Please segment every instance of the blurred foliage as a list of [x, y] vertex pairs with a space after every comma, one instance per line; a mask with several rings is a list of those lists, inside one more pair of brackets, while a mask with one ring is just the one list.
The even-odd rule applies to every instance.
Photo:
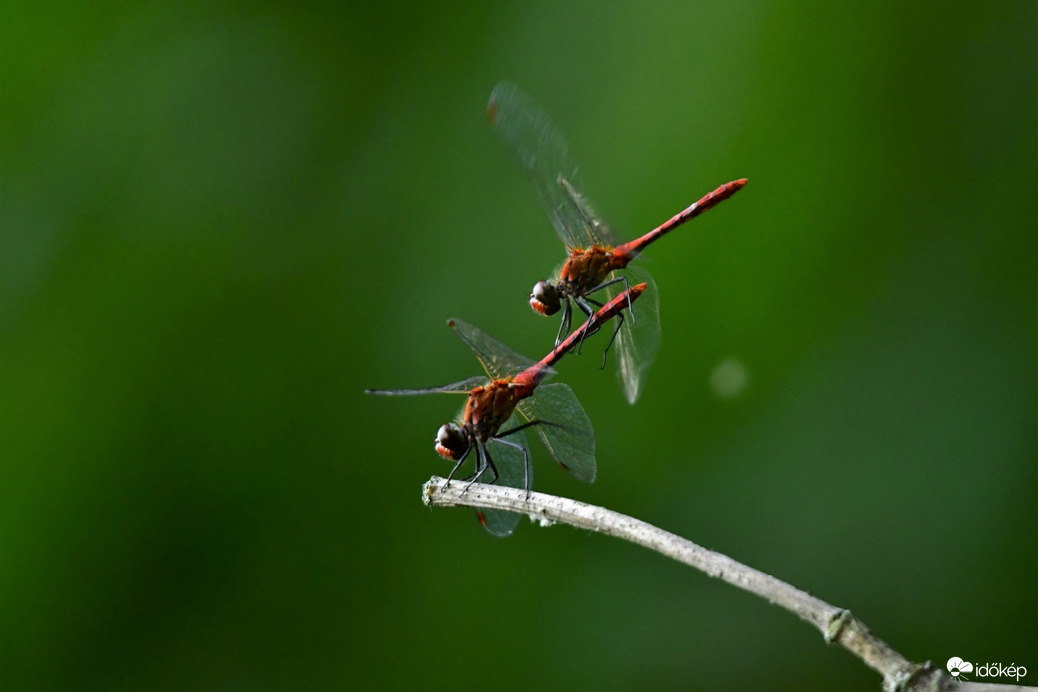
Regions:
[[[531, 358], [544, 354], [556, 329], [525, 306], [529, 287], [563, 258], [530, 184], [485, 123], [483, 108], [493, 83], [508, 77], [533, 95], [566, 131], [592, 200], [623, 239], [652, 227], [720, 183], [746, 175], [746, 190], [651, 248], [645, 258], [660, 288], [663, 346], [638, 406], [629, 407], [593, 354], [559, 364], [597, 427], [599, 476], [593, 487], [569, 479], [534, 448], [538, 488], [609, 506], [667, 528], [851, 609], [909, 659], [1016, 662], [1038, 675], [1038, 549], [1038, 284], [1037, 199], [1038, 5], [957, 3], [485, 3], [480, 5], [6, 2], [0, 6], [0, 619], [0, 675], [4, 689], [104, 690], [421, 688], [564, 689], [877, 689], [878, 677], [788, 614], [659, 557], [606, 538], [524, 524], [506, 541], [483, 536], [468, 512], [424, 509], [419, 484], [448, 467], [432, 453], [433, 432], [462, 402], [446, 396], [396, 400], [365, 398], [364, 387], [431, 387], [478, 374], [478, 364], [443, 324], [462, 316]], [[709, 384], [718, 364], [747, 378], [745, 390], [719, 397]]]

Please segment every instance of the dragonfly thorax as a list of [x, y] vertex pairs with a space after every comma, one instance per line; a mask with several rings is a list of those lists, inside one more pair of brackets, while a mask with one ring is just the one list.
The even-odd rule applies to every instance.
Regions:
[[559, 293], [576, 297], [582, 297], [603, 282], [613, 270], [619, 269], [626, 265], [609, 247], [592, 246], [584, 250], [573, 250], [560, 271], [555, 290]]
[[484, 442], [495, 436], [499, 429], [511, 416], [519, 401], [531, 395], [532, 387], [507, 378], [494, 380], [483, 387], [477, 387], [471, 391], [465, 408], [463, 426], [473, 436]]
[[570, 254], [560, 270], [558, 280], [554, 283], [546, 280], [538, 281], [530, 295], [530, 305], [537, 313], [551, 316], [560, 310], [562, 300], [570, 298], [579, 299], [585, 297], [604, 282], [612, 271], [625, 267], [630, 260], [630, 255], [607, 246], [592, 245], [588, 248], [570, 248]]

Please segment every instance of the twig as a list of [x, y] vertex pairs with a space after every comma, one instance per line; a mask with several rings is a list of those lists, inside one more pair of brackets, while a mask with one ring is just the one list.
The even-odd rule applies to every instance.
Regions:
[[446, 483], [445, 479], [434, 476], [423, 487], [423, 501], [430, 507], [462, 506], [512, 511], [528, 515], [536, 522], [546, 525], [558, 522], [620, 538], [653, 550], [758, 596], [793, 613], [819, 630], [826, 641], [840, 644], [881, 675], [886, 691], [922, 691], [1007, 692], [1011, 690], [1038, 690], [1034, 687], [957, 681], [943, 670], [927, 662], [918, 664], [908, 661], [873, 633], [848, 610], [833, 606], [785, 582], [642, 521], [610, 510], [565, 498], [513, 488], [484, 484]]

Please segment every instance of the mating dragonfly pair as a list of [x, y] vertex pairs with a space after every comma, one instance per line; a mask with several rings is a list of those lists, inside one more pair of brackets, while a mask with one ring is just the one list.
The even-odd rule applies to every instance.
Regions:
[[[532, 309], [547, 316], [563, 311], [554, 349], [537, 363], [525, 358], [458, 318], [447, 323], [476, 355], [490, 379], [480, 376], [440, 387], [400, 390], [366, 390], [373, 395], [410, 395], [440, 393], [468, 394], [467, 402], [455, 422], [442, 425], [435, 438], [437, 453], [455, 463], [448, 477], [448, 483], [472, 455], [475, 470], [461, 481], [494, 483], [531, 490], [532, 469], [523, 431], [533, 427], [555, 461], [581, 481], [592, 482], [596, 476], [595, 443], [592, 425], [572, 390], [566, 384], [540, 384], [554, 373], [552, 365], [615, 317], [618, 322], [603, 353], [602, 366], [614, 343], [618, 379], [629, 403], [635, 403], [659, 344], [659, 326], [655, 285], [646, 270], [627, 266], [649, 244], [736, 193], [748, 181], [741, 179], [722, 185], [648, 233], [627, 243], [615, 244], [607, 227], [599, 220], [581, 193], [577, 166], [560, 131], [533, 100], [507, 81], [493, 89], [487, 111], [488, 121], [512, 149], [534, 183], [556, 231], [569, 252], [554, 281], [537, 281], [529, 298]], [[521, 516], [510, 512], [485, 510], [476, 515], [491, 534], [506, 536], [513, 531]], [[574, 304], [588, 317], [584, 324], [564, 338], [571, 326]], [[605, 303], [593, 298], [594, 293], [604, 295]]]

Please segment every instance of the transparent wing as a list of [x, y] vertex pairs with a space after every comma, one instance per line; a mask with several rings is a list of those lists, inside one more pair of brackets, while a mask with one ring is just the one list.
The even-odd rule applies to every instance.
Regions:
[[501, 82], [493, 89], [487, 108], [488, 121], [515, 154], [532, 181], [558, 235], [567, 246], [585, 248], [591, 244], [612, 244], [611, 240], [600, 235], [609, 231], [589, 221], [595, 217], [580, 195], [581, 185], [576, 162], [570, 156], [567, 142], [558, 128], [534, 100], [510, 82]]
[[[526, 465], [523, 452], [530, 453], [523, 431], [519, 431], [501, 439], [491, 438], [486, 445], [486, 451], [492, 460], [499, 474], [496, 485], [525, 489], [524, 469]], [[483, 509], [477, 511], [477, 517], [485, 529], [491, 534], [504, 537], [512, 533], [523, 515], [507, 511]], [[517, 424], [517, 419], [513, 416], [503, 428], [506, 431]], [[532, 464], [529, 464], [530, 483], [532, 484]]]
[[584, 195], [572, 184], [566, 178], [560, 177], [558, 183], [560, 188], [574, 208], [580, 220], [582, 233], [582, 237], [586, 236], [585, 244], [589, 239], [592, 244], [602, 247], [611, 247], [616, 245], [610, 230], [599, 218]]
[[[473, 352], [491, 378], [498, 379], [514, 375], [534, 365], [535, 362], [517, 353], [489, 336], [474, 326], [456, 318], [448, 319], [448, 324], [458, 336]], [[547, 374], [553, 374], [553, 370]]]
[[438, 387], [414, 389], [394, 389], [390, 390], [372, 389], [365, 390], [366, 394], [389, 396], [402, 396], [419, 395], [439, 393], [451, 393], [468, 394], [473, 389], [487, 384], [487, 378], [483, 376], [475, 376], [465, 380], [451, 384]]
[[541, 423], [534, 427], [553, 459], [580, 480], [586, 482], [593, 482], [596, 476], [595, 441], [592, 424], [570, 386], [560, 383], [539, 386], [532, 397], [521, 401], [518, 406], [519, 412], [529, 421], [537, 420]]
[[[633, 304], [634, 319], [627, 313], [612, 348], [606, 357], [614, 359], [618, 381], [628, 402], [633, 405], [640, 395], [648, 371], [658, 352], [661, 336], [657, 287], [649, 272], [633, 262], [622, 272], [631, 286], [644, 282], [648, 284], [646, 290]], [[605, 290], [610, 299], [625, 289], [623, 281], [608, 286]]]

